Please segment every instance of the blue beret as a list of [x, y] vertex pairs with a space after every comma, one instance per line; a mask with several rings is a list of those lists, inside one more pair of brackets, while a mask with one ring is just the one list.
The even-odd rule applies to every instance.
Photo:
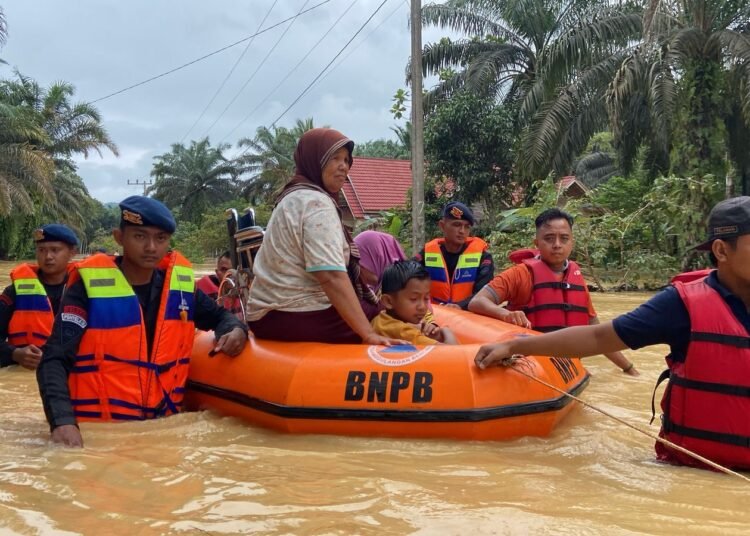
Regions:
[[63, 242], [75, 247], [79, 246], [77, 237], [73, 231], [65, 225], [56, 223], [54, 224], [47, 224], [35, 230], [33, 234], [34, 241], [38, 243], [43, 242], [58, 241]]
[[475, 219], [473, 214], [469, 207], [460, 202], [455, 201], [449, 203], [444, 207], [442, 217], [448, 219], [455, 219], [459, 220], [462, 219], [468, 221], [471, 225], [475, 225]]
[[122, 222], [129, 225], [151, 226], [156, 227], [171, 234], [176, 230], [176, 223], [172, 214], [168, 208], [161, 202], [149, 197], [135, 195], [127, 198], [120, 203], [121, 214]]

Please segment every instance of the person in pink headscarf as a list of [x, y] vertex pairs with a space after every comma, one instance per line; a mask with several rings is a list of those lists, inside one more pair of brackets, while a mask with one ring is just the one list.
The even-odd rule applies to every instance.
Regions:
[[[383, 274], [386, 268], [398, 261], [406, 260], [406, 256], [398, 241], [390, 234], [374, 231], [364, 231], [355, 237], [354, 241], [359, 251], [360, 258], [359, 265], [362, 279], [378, 296]], [[359, 300], [368, 319], [374, 318], [384, 308], [379, 304], [374, 305], [365, 300]]]

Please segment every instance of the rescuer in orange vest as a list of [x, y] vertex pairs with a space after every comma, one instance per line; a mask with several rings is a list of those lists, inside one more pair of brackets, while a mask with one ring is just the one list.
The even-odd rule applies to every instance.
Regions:
[[[636, 309], [603, 324], [569, 328], [538, 336], [518, 338], [505, 342], [482, 346], [474, 360], [480, 369], [500, 364], [507, 358], [516, 355], [553, 355], [559, 357], [587, 356], [630, 348], [635, 349], [657, 344], [669, 344], [670, 352], [666, 358], [668, 368], [661, 378], [669, 380], [662, 399], [661, 437], [725, 467], [750, 470], [750, 319], [750, 197], [744, 196], [721, 201], [712, 209], [708, 219], [708, 240], [694, 248], [709, 252], [712, 265], [716, 267], [708, 276], [688, 282], [678, 281], [667, 287]], [[688, 455], [661, 443], [656, 443], [657, 459], [668, 462], [703, 467], [701, 463]]]
[[437, 238], [427, 243], [422, 251], [415, 256], [416, 260], [426, 267], [430, 275], [431, 283], [430, 295], [433, 303], [466, 310], [472, 297], [490, 281], [494, 273], [494, 265], [486, 243], [481, 238], [469, 236], [475, 223], [475, 219], [469, 207], [459, 202], [450, 202], [444, 207], [439, 225], [443, 234], [443, 238]]
[[112, 233], [122, 248], [122, 256], [93, 255], [81, 261], [71, 273], [69, 287], [62, 301], [61, 315], [57, 317], [37, 371], [37, 377], [46, 416], [50, 424], [52, 440], [70, 446], [84, 446], [78, 426], [79, 421], [121, 421], [150, 419], [177, 413], [181, 409], [195, 329], [213, 330], [217, 338], [214, 351], [237, 356], [247, 341], [247, 327], [232, 314], [220, 307], [196, 287], [190, 262], [176, 251], [169, 251], [170, 240], [176, 226], [173, 216], [161, 202], [142, 196], [131, 196], [121, 203], [121, 226]]
[[[524, 327], [544, 332], [557, 330], [565, 327], [595, 324], [599, 323], [589, 292], [578, 265], [569, 258], [574, 245], [572, 216], [557, 208], [551, 208], [539, 214], [535, 221], [536, 233], [533, 244], [538, 250], [538, 255], [531, 254], [512, 267], [499, 274], [472, 299], [469, 305], [470, 311]], [[635, 376], [639, 375], [633, 364], [619, 351], [606, 354], [607, 358], [627, 374]]]
[[25, 368], [32, 370], [36, 369], [42, 354], [41, 347], [51, 332], [54, 318], [58, 312], [61, 299], [67, 282], [69, 265], [77, 251], [78, 239], [72, 230], [61, 224], [48, 224], [34, 231], [36, 265], [25, 263], [14, 268], [11, 273], [12, 284], [8, 286], [0, 296], [0, 367], [18, 364]]

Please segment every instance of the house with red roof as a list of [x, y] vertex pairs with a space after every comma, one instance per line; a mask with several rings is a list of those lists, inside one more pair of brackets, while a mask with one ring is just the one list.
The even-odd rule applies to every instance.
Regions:
[[411, 164], [409, 160], [399, 160], [380, 158], [356, 157], [353, 165], [349, 172], [349, 177], [342, 190], [342, 207], [345, 223], [352, 225], [357, 221], [379, 216], [380, 212], [395, 208], [402, 208], [406, 206], [409, 191], [412, 185]]
[[567, 198], [579, 198], [585, 196], [590, 190], [586, 185], [574, 176], [564, 176], [557, 183], [558, 194]]

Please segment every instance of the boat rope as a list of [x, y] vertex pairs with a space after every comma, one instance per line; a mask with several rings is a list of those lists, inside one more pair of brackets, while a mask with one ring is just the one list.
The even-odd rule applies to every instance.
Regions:
[[[750, 483], [750, 478], [712, 461], [702, 456], [638, 426], [632, 424], [610, 413], [587, 402], [576, 396], [545, 381], [531, 373], [524, 370], [524, 364], [528, 365], [523, 356], [515, 355], [504, 360], [502, 364], [531, 379], [578, 402], [584, 406], [600, 413], [669, 447], [693, 458], [711, 467], [716, 470], [739, 478]], [[514, 366], [517, 364], [521, 364], [521, 366]]]

